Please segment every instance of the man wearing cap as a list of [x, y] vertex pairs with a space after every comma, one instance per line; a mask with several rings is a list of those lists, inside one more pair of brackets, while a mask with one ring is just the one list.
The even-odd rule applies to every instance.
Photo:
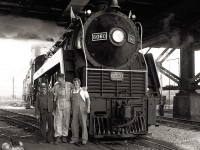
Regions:
[[65, 81], [64, 74], [60, 73], [57, 76], [57, 83], [53, 86], [55, 96], [54, 100], [56, 103], [55, 118], [55, 122], [54, 126], [55, 132], [54, 137], [55, 135], [55, 143], [53, 143], [57, 145], [60, 141], [60, 137], [62, 141], [64, 143], [68, 142], [67, 141], [67, 138], [68, 134], [70, 117], [71, 109], [70, 90], [71, 92], [72, 83], [68, 82]]
[[[54, 134], [53, 127], [53, 114], [52, 116], [53, 108], [53, 100], [54, 96], [52, 92], [47, 91], [47, 87], [46, 83], [41, 83], [40, 90], [41, 91], [37, 94], [36, 98], [35, 111], [35, 115], [37, 119], [40, 123], [40, 127], [42, 136], [42, 138], [39, 143], [47, 143], [47, 142], [51, 144], [53, 143], [53, 132]], [[48, 125], [48, 133], [46, 133], [46, 122]]]

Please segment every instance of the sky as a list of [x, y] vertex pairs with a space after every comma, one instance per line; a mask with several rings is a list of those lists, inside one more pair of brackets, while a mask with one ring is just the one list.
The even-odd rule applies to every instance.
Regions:
[[[32, 58], [33, 59], [34, 58], [30, 48], [34, 45], [40, 45], [40, 44], [44, 45], [44, 42], [50, 48], [52, 44], [50, 42], [37, 40], [26, 40], [6, 39], [0, 39], [0, 68], [1, 72], [0, 77], [0, 97], [3, 96], [12, 96], [13, 92], [13, 82], [14, 84], [14, 94], [18, 97], [16, 98], [21, 98], [22, 94], [23, 86], [23, 80], [24, 80], [27, 73], [30, 68], [30, 63]], [[45, 52], [49, 50], [49, 49], [42, 48], [42, 52]]]
[[14, 79], [15, 89], [15, 93], [18, 95], [20, 95], [22, 90], [22, 87], [23, 79], [28, 69], [30, 61], [31, 55], [31, 43], [23, 40], [19, 40], [5, 39], [0, 39], [0, 68], [1, 72], [0, 77], [0, 96], [7, 96], [12, 95], [13, 89], [13, 77]]
[[13, 90], [13, 77], [14, 79], [14, 89], [16, 97], [21, 97], [22, 93], [23, 81], [30, 66], [31, 52], [31, 46], [36, 44], [45, 42], [53, 39], [55, 41], [51, 43], [53, 43], [57, 40], [63, 32], [65, 28], [58, 27], [55, 22], [44, 21], [36, 19], [20, 17], [8, 15], [0, 15], [0, 67], [1, 71], [0, 76], [0, 96], [12, 96]]

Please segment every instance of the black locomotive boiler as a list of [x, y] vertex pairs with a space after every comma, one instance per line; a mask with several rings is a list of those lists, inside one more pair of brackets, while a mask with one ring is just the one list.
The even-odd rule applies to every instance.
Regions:
[[35, 71], [33, 78], [34, 88], [37, 89], [40, 82], [45, 80], [51, 88], [56, 81], [55, 80], [56, 74], [60, 72], [65, 74], [65, 80], [72, 82], [75, 77], [81, 78], [82, 86], [86, 86], [88, 90], [91, 100], [91, 111], [88, 118], [88, 125], [90, 135], [96, 138], [111, 137], [132, 137], [138, 134], [146, 134], [148, 131], [148, 126], [156, 123], [156, 105], [160, 97], [159, 90], [160, 86], [153, 58], [151, 54], [146, 54], [145, 56], [140, 52], [142, 40], [140, 35], [142, 31], [140, 24], [135, 21], [130, 14], [129, 16], [122, 13], [117, 5], [111, 3], [111, 5], [101, 10], [97, 9], [92, 11], [86, 10], [86, 14], [76, 15], [75, 16], [71, 8], [71, 22], [65, 33], [61, 37], [50, 50], [46, 55], [46, 59], [44, 63], [36, 73]]

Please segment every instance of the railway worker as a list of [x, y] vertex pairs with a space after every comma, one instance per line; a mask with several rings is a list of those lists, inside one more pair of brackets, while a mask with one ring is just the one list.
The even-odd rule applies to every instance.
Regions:
[[[53, 114], [52, 116], [53, 108], [53, 100], [54, 96], [52, 92], [47, 91], [47, 85], [45, 83], [41, 83], [40, 90], [36, 98], [35, 110], [35, 114], [38, 121], [39, 119], [41, 131], [42, 137], [42, 141], [41, 139], [39, 143], [47, 143], [53, 144], [53, 139], [54, 137], [53, 132], [54, 134], [53, 125]], [[48, 133], [46, 133], [46, 122], [48, 125]]]
[[90, 100], [89, 95], [87, 91], [80, 87], [81, 83], [81, 81], [77, 78], [76, 77], [73, 81], [74, 87], [71, 92], [72, 104], [72, 138], [70, 142], [71, 143], [78, 143], [79, 135], [79, 125], [81, 126], [82, 130], [82, 143], [84, 146], [87, 142], [88, 140], [87, 123], [86, 125], [87, 117], [87, 113], [90, 113]]
[[73, 84], [69, 82], [65, 82], [64, 76], [65, 75], [60, 73], [60, 74], [57, 75], [57, 82], [54, 86], [55, 98], [54, 97], [55, 105], [55, 113], [54, 118], [55, 116], [54, 124], [55, 134], [54, 132], [55, 139], [55, 143], [53, 144], [59, 144], [60, 140], [61, 139], [63, 143], [66, 143], [67, 141], [68, 132], [70, 119], [71, 107], [70, 93], [72, 85]]

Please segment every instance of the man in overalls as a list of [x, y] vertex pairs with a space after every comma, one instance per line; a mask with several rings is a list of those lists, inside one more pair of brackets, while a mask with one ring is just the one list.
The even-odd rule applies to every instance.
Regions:
[[74, 88], [72, 91], [71, 97], [72, 97], [72, 133], [72, 141], [69, 143], [77, 143], [79, 139], [79, 125], [81, 126], [82, 130], [82, 143], [84, 146], [87, 142], [88, 140], [87, 123], [86, 125], [87, 118], [87, 114], [90, 113], [90, 100], [89, 95], [87, 91], [82, 89], [80, 86], [81, 85], [81, 81], [77, 78], [76, 78], [73, 80]]
[[[42, 140], [40, 140], [39, 144], [46, 143], [48, 143], [47, 142], [51, 144], [53, 143], [53, 132], [54, 134], [53, 125], [53, 114], [52, 116], [53, 108], [53, 100], [54, 96], [51, 92], [47, 91], [47, 85], [44, 83], [42, 83], [40, 87], [40, 94], [39, 92], [36, 98], [35, 111], [35, 115], [37, 119], [40, 123], [40, 127], [42, 136]], [[48, 123], [48, 133], [46, 136], [46, 123]]]
[[71, 91], [72, 83], [68, 82], [65, 82], [64, 75], [65, 74], [58, 74], [57, 77], [58, 84], [57, 82], [54, 87], [55, 96], [54, 100], [56, 104], [55, 111], [55, 122], [54, 126], [55, 132], [54, 137], [55, 135], [55, 143], [53, 143], [57, 145], [60, 141], [60, 137], [61, 138], [63, 143], [66, 143], [68, 134], [69, 124], [70, 119], [71, 107], [70, 93]]

